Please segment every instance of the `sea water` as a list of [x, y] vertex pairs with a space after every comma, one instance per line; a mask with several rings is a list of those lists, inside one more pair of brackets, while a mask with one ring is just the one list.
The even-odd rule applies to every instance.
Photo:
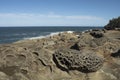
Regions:
[[47, 27], [46, 26], [40, 27], [42, 26], [38, 27], [33, 26], [31, 27], [0, 27], [0, 44], [12, 43], [13, 42], [25, 39], [34, 39], [43, 38], [49, 35], [54, 35], [60, 33], [58, 32], [70, 31], [68, 32], [75, 31], [80, 32], [85, 30], [94, 29], [99, 29], [103, 27], [88, 27], [76, 26], [78, 27], [73, 26], [71, 27], [67, 26], [63, 26], [61, 27], [57, 26], [51, 27], [53, 26]]

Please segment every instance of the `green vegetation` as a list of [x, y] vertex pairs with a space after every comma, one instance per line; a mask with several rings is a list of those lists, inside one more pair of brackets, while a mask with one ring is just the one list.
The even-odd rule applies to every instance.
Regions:
[[113, 30], [117, 28], [120, 28], [120, 15], [118, 18], [114, 18], [111, 20], [109, 22], [106, 26], [103, 27], [108, 30]]

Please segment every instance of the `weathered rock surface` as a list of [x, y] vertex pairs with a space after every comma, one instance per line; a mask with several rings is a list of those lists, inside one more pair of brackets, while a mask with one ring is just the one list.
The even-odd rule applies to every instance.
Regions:
[[98, 30], [96, 31], [91, 31], [90, 34], [91, 35], [96, 38], [100, 38], [104, 36], [102, 31]]
[[17, 42], [10, 44], [1, 44], [0, 47], [0, 80], [120, 80], [120, 31], [111, 30], [107, 31], [99, 30], [98, 31], [94, 30], [95, 31], [90, 31], [83, 33], [77, 33], [79, 32], [70, 33], [64, 32], [66, 33], [61, 33], [58, 35], [53, 36], [41, 39], [31, 40], [25, 40]]
[[65, 68], [64, 69], [64, 70], [66, 69], [67, 71], [72, 70], [76, 70], [81, 71], [85, 73], [92, 72], [99, 70], [102, 66], [104, 62], [104, 59], [101, 57], [97, 56], [94, 52], [86, 51], [79, 51], [68, 49], [61, 49], [63, 50], [59, 49], [61, 50], [56, 51], [54, 55], [53, 53], [54, 62], [55, 61], [58, 66], [60, 66], [61, 69]]

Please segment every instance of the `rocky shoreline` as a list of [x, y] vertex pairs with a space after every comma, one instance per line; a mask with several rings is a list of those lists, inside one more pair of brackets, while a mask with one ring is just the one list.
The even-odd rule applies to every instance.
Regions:
[[72, 32], [66, 32], [60, 33], [57, 35], [52, 36], [40, 39], [26, 40], [20, 41], [10, 44], [1, 44], [0, 47], [0, 80], [120, 80], [120, 31], [116, 30], [106, 30], [102, 29], [96, 30], [98, 29], [94, 30], [90, 30], [82, 32], [76, 32], [70, 33]]

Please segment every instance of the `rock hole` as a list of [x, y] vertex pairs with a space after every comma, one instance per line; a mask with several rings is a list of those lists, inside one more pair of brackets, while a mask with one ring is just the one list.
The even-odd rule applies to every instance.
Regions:
[[62, 60], [62, 58], [60, 57], [57, 59]]
[[57, 53], [55, 56], [58, 57]]
[[59, 55], [61, 56], [63, 54], [60, 53]]
[[120, 50], [119, 50], [116, 52], [111, 54], [112, 57], [120, 57]]
[[60, 61], [62, 65], [63, 64], [66, 63], [64, 61]]
[[71, 49], [80, 50], [77, 44], [78, 43], [74, 44], [74, 45], [69, 48]]
[[5, 57], [6, 61], [6, 65], [11, 66], [13, 66], [16, 62], [16, 57], [13, 55], [6, 55], [6, 59]]
[[22, 72], [20, 73], [27, 74], [28, 72], [28, 71], [24, 69], [19, 70]]
[[39, 56], [38, 52], [33, 52], [33, 54], [36, 54], [34, 55]]
[[87, 58], [86, 56], [85, 60], [89, 59]]
[[27, 48], [22, 48], [25, 50], [27, 50]]
[[26, 60], [26, 56], [24, 55], [18, 55], [18, 59], [21, 60], [25, 61]]
[[11, 60], [12, 60], [16, 57], [13, 55], [6, 55], [6, 59]]

